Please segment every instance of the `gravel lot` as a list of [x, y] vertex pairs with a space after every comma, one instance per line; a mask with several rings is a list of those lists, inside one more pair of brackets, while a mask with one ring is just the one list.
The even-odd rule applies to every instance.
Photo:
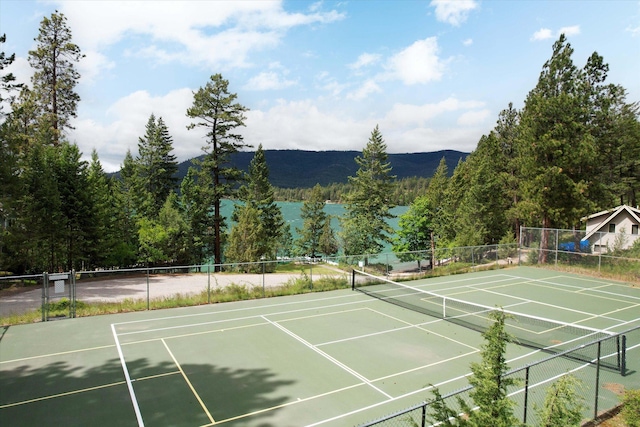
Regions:
[[[86, 302], [114, 302], [126, 299], [147, 299], [147, 286], [151, 299], [164, 297], [179, 294], [195, 294], [206, 290], [208, 285], [213, 289], [217, 287], [224, 287], [232, 283], [249, 287], [270, 287], [283, 284], [292, 279], [300, 277], [300, 273], [242, 274], [211, 274], [209, 278], [206, 273], [199, 274], [174, 274], [150, 275], [148, 285], [146, 276], [124, 277], [115, 277], [77, 281], [76, 292], [77, 299]], [[26, 290], [7, 290], [0, 292], [0, 316], [20, 313], [39, 308], [42, 303], [42, 288]], [[59, 298], [68, 296], [68, 284], [63, 294], [55, 294], [52, 286], [49, 295]]]

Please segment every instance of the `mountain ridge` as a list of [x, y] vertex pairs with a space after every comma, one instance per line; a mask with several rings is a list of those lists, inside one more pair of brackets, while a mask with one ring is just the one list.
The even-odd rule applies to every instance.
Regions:
[[[273, 186], [281, 188], [309, 188], [318, 184], [325, 186], [334, 183], [346, 183], [349, 176], [355, 176], [358, 166], [355, 161], [355, 157], [362, 154], [358, 151], [317, 151], [295, 150], [264, 150], [265, 159], [270, 172], [270, 181]], [[470, 154], [454, 150], [441, 150], [433, 152], [403, 153], [388, 154], [388, 159], [392, 167], [392, 173], [399, 179], [411, 177], [432, 177], [442, 158], [446, 161], [450, 175], [460, 160], [464, 160]], [[242, 151], [231, 156], [230, 165], [248, 172], [248, 166], [254, 155], [255, 151]], [[194, 159], [190, 159], [179, 163], [177, 176], [180, 182], [186, 174]], [[194, 158], [202, 159], [204, 155]]]

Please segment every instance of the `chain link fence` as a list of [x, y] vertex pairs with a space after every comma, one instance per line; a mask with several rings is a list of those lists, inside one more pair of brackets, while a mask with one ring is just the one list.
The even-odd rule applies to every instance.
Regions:
[[585, 230], [569, 230], [521, 227], [520, 240], [518, 258], [521, 263], [530, 264], [541, 264], [570, 267], [606, 273], [619, 277], [624, 280], [636, 281], [640, 280], [640, 240], [637, 235], [622, 233], [604, 233], [600, 232], [587, 234]]
[[[616, 335], [584, 344], [578, 347], [511, 371], [502, 377], [515, 379], [515, 384], [507, 389], [508, 396], [514, 403], [514, 415], [528, 426], [541, 426], [538, 411], [543, 407], [547, 389], [553, 382], [565, 375], [572, 374], [579, 382], [579, 394], [583, 399], [583, 416], [585, 421], [598, 419], [602, 414], [619, 405], [621, 392], [628, 388], [637, 388], [639, 371], [637, 363], [640, 359], [640, 327], [635, 327]], [[438, 400], [433, 399], [416, 405], [407, 409], [361, 425], [360, 427], [389, 427], [432, 426], [439, 425], [436, 416], [436, 404], [442, 404], [464, 418], [463, 401], [467, 408], [475, 408], [470, 394], [474, 389], [469, 386], [460, 390], [444, 395]], [[622, 354], [626, 354], [626, 359], [621, 360], [619, 369], [604, 368], [602, 363], [603, 346], [607, 346], [609, 340], [616, 340], [624, 343], [624, 349]], [[585, 354], [591, 354], [592, 360], [586, 363], [577, 363], [575, 352], [579, 352], [581, 357]]]

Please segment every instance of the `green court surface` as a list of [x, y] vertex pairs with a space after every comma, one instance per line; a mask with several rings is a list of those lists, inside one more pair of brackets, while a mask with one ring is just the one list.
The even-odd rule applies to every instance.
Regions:
[[[78, 425], [159, 426], [353, 426], [405, 408], [431, 397], [430, 384], [436, 385], [444, 393], [466, 386], [470, 363], [479, 360], [480, 333], [446, 321], [411, 311], [351, 290], [175, 309], [100, 316], [0, 328], [0, 426]], [[640, 324], [640, 289], [630, 284], [539, 269], [522, 267], [406, 282], [413, 287], [449, 297], [612, 332], [620, 332]], [[629, 374], [615, 379], [629, 387], [640, 388], [640, 348], [630, 346], [627, 357]], [[509, 365], [515, 368], [545, 357], [549, 354], [511, 344], [508, 349]]]

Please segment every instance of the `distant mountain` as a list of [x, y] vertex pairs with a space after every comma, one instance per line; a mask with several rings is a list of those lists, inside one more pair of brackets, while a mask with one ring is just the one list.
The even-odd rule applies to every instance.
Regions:
[[[291, 150], [265, 150], [264, 154], [270, 173], [270, 181], [273, 186], [283, 188], [308, 188], [318, 184], [325, 186], [332, 183], [342, 183], [347, 182], [349, 176], [355, 176], [358, 167], [354, 159], [362, 153], [358, 151], [313, 151]], [[392, 174], [396, 175], [398, 179], [409, 177], [431, 177], [439, 164], [440, 160], [444, 157], [451, 175], [460, 159], [464, 159], [470, 154], [449, 149], [444, 151], [400, 154], [388, 154], [389, 160], [393, 169]], [[240, 169], [247, 171], [250, 162], [254, 156], [254, 152], [240, 152], [231, 157], [231, 164]], [[178, 164], [178, 177], [180, 182], [192, 164], [192, 159]]]

